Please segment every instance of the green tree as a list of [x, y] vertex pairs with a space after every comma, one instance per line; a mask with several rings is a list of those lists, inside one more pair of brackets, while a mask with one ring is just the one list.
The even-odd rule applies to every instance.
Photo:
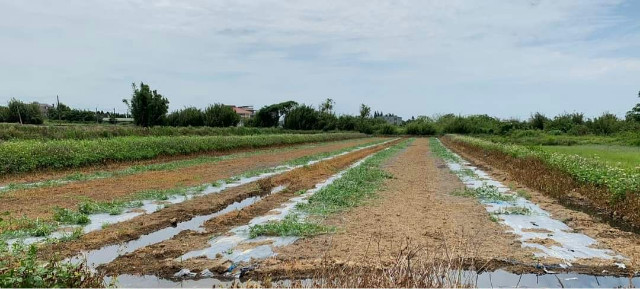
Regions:
[[546, 116], [539, 112], [536, 112], [529, 120], [530, 125], [535, 129], [543, 130], [545, 126], [545, 125], [549, 120]]
[[0, 106], [0, 122], [9, 122], [10, 114], [9, 108], [5, 106]]
[[186, 107], [186, 108], [175, 111], [169, 114], [166, 119], [166, 124], [172, 126], [191, 126], [195, 127], [204, 125], [204, 113], [199, 109], [195, 107]]
[[319, 114], [316, 110], [309, 106], [305, 105], [301, 105], [294, 108], [286, 115], [284, 122], [284, 128], [288, 129], [299, 130], [312, 130], [318, 128], [320, 118]]
[[155, 90], [152, 91], [149, 86], [141, 82], [139, 89], [134, 83], [132, 84], [133, 94], [130, 101], [122, 100], [129, 107], [135, 123], [137, 125], [145, 127], [149, 127], [162, 124], [168, 111], [169, 100], [165, 98]]
[[[638, 103], [637, 105], [628, 112], [627, 112], [626, 116], [627, 120], [632, 121], [640, 122], [640, 103]], [[638, 96], [640, 99], [640, 93], [639, 91]]]
[[327, 98], [320, 106], [320, 112], [323, 113], [332, 114], [333, 112], [333, 108], [335, 104], [334, 100], [330, 98]]
[[363, 118], [368, 118], [370, 116], [371, 108], [368, 106], [364, 104], [361, 104], [360, 109], [360, 117]]
[[286, 115], [289, 111], [298, 105], [298, 103], [294, 101], [289, 101], [270, 105], [264, 107], [257, 111], [251, 123], [253, 126], [260, 127], [275, 127], [279, 125], [279, 121], [281, 117]]
[[206, 108], [204, 112], [204, 121], [205, 125], [213, 127], [223, 127], [236, 126], [240, 121], [240, 116], [229, 106], [218, 103], [217, 104], [211, 105]]
[[30, 104], [27, 104], [13, 98], [8, 105], [8, 110], [9, 110], [7, 122], [21, 123], [26, 124], [42, 124], [44, 119], [43, 115], [38, 104], [34, 103]]

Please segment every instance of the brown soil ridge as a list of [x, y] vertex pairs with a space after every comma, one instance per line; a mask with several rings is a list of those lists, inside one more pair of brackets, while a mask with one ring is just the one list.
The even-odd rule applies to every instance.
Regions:
[[73, 209], [78, 203], [87, 198], [98, 201], [110, 201], [125, 197], [146, 190], [158, 190], [194, 186], [227, 178], [249, 170], [272, 167], [297, 158], [324, 152], [329, 152], [359, 145], [373, 141], [373, 139], [358, 139], [349, 141], [342, 141], [335, 143], [326, 143], [312, 148], [304, 147], [288, 151], [272, 152], [267, 150], [262, 154], [236, 158], [171, 170], [159, 171], [148, 171], [135, 174], [95, 180], [76, 182], [54, 187], [46, 187], [9, 192], [0, 195], [0, 201], [3, 205], [0, 211], [7, 211], [14, 216], [25, 216], [32, 218], [50, 219], [53, 214], [53, 208], [57, 207]]
[[[46, 246], [42, 251], [44, 255], [56, 252], [63, 256], [72, 256], [82, 251], [98, 249], [104, 246], [134, 240], [141, 236], [170, 226], [174, 223], [186, 221], [198, 215], [210, 214], [220, 210], [231, 204], [253, 196], [266, 196], [275, 185], [289, 184], [288, 188], [283, 192], [268, 197], [256, 203], [253, 207], [261, 203], [271, 203], [276, 200], [275, 204], [281, 203], [280, 197], [294, 192], [297, 187], [296, 182], [307, 170], [314, 169], [314, 174], [320, 177], [325, 176], [332, 170], [326, 166], [343, 167], [365, 156], [381, 150], [396, 143], [397, 141], [388, 143], [346, 154], [333, 159], [297, 169], [262, 180], [257, 183], [251, 183], [226, 190], [218, 194], [212, 194], [198, 197], [169, 207], [154, 213], [143, 215], [128, 221], [112, 225], [104, 229], [84, 235], [78, 240]], [[240, 217], [241, 213], [233, 212], [215, 219]], [[204, 226], [209, 229], [211, 225], [207, 222]], [[192, 233], [183, 232], [180, 236]], [[326, 170], [321, 173], [320, 169]]]
[[[518, 189], [526, 191], [531, 196], [530, 200], [549, 213], [556, 219], [562, 221], [574, 230], [595, 239], [603, 249], [610, 249], [625, 256], [629, 259], [624, 262], [631, 271], [640, 269], [640, 235], [612, 226], [595, 215], [575, 209], [571, 206], [567, 206], [567, 199], [577, 198], [581, 201], [584, 197], [577, 197], [581, 192], [591, 189], [582, 187], [563, 173], [552, 171], [543, 164], [529, 160], [519, 160], [501, 153], [483, 150], [453, 141], [446, 137], [441, 139], [446, 146], [496, 179], [506, 184], [511, 184]], [[574, 264], [587, 263], [583, 265], [606, 267], [612, 265], [601, 260], [582, 260]], [[553, 183], [557, 181], [557, 189], [552, 189]], [[591, 270], [597, 274], [602, 268]], [[547, 190], [553, 190], [549, 194]], [[614, 270], [606, 269], [610, 272]]]
[[263, 215], [280, 206], [294, 196], [296, 191], [312, 189], [317, 183], [325, 180], [343, 169], [366, 156], [379, 151], [393, 144], [388, 145], [353, 153], [309, 166], [300, 168], [287, 173], [276, 176], [267, 180], [272, 186], [287, 185], [286, 190], [280, 193], [268, 196], [252, 205], [240, 210], [223, 215], [209, 220], [204, 224], [205, 232], [185, 231], [168, 240], [149, 246], [141, 248], [131, 253], [119, 257], [110, 263], [98, 269], [110, 275], [127, 274], [151, 274], [163, 277], [170, 277], [176, 272], [185, 267], [202, 269], [210, 268], [215, 272], [227, 269], [231, 262], [216, 260], [209, 260], [205, 258], [197, 258], [178, 262], [174, 259], [190, 251], [207, 248], [209, 240], [213, 237], [227, 232], [235, 226], [245, 224], [255, 217]]
[[384, 187], [379, 193], [379, 198], [373, 200], [368, 204], [328, 218], [325, 224], [339, 227], [338, 233], [302, 239], [291, 245], [278, 250], [278, 256], [265, 262], [255, 273], [276, 272], [282, 276], [297, 275], [295, 265], [324, 263], [335, 264], [354, 264], [358, 266], [384, 267], [393, 264], [395, 258], [405, 243], [410, 242], [414, 247], [423, 248], [434, 254], [445, 253], [451, 259], [462, 258], [468, 263], [482, 262], [487, 267], [489, 262], [503, 259], [524, 262], [531, 262], [531, 251], [524, 249], [514, 235], [505, 232], [505, 228], [497, 223], [491, 221], [485, 208], [474, 199], [454, 196], [449, 193], [464, 187], [457, 177], [451, 173], [441, 160], [434, 157], [428, 147], [428, 138], [419, 138], [402, 153], [388, 162], [385, 169], [395, 177], [386, 181]]

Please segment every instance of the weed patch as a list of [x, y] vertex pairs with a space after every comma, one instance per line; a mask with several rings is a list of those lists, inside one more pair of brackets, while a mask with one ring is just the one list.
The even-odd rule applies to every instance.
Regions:
[[290, 236], [307, 237], [322, 234], [334, 232], [335, 228], [309, 222], [300, 219], [300, 217], [296, 214], [291, 214], [286, 216], [284, 220], [276, 222], [271, 222], [250, 227], [250, 237], [255, 238], [259, 236]]

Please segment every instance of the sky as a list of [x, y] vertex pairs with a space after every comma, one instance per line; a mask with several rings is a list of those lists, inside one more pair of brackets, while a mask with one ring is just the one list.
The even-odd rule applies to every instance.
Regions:
[[131, 83], [145, 82], [170, 100], [170, 111], [189, 106], [203, 107], [215, 103], [261, 106], [288, 100], [316, 106], [327, 98], [334, 99], [337, 114], [357, 114], [361, 103], [368, 104], [372, 109], [405, 117], [450, 113], [461, 114], [487, 114], [503, 118], [527, 118], [536, 110], [551, 116], [566, 112], [583, 112], [588, 116], [596, 116], [606, 111], [623, 116], [637, 101], [640, 88], [640, 1], [562, 0], [495, 1], [449, 0], [436, 1], [334, 0], [102, 0], [0, 0], [0, 105], [14, 98], [54, 104], [57, 94], [63, 103], [75, 108], [126, 111], [121, 99], [131, 97]]

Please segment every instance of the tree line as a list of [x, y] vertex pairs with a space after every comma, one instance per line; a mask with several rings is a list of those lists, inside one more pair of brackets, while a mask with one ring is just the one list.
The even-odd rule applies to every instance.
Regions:
[[[474, 115], [466, 116], [447, 114], [430, 117], [422, 116], [408, 120], [399, 125], [390, 124], [382, 118], [391, 115], [376, 111], [372, 115], [370, 106], [361, 103], [358, 115], [336, 115], [334, 111], [335, 101], [329, 98], [315, 107], [290, 101], [267, 105], [257, 110], [251, 118], [243, 119], [229, 106], [218, 103], [203, 108], [187, 107], [169, 113], [169, 100], [156, 90], [152, 90], [148, 84], [140, 83], [140, 85], [132, 84], [133, 92], [130, 99], [123, 99], [129, 110], [135, 125], [146, 127], [158, 126], [193, 127], [203, 126], [216, 127], [228, 127], [240, 124], [249, 127], [281, 127], [292, 130], [355, 131], [370, 134], [395, 134], [428, 135], [451, 133], [464, 134], [505, 134], [521, 130], [538, 130], [553, 134], [586, 135], [590, 134], [607, 135], [628, 131], [635, 132], [640, 131], [640, 102], [628, 112], [625, 118], [620, 118], [608, 112], [593, 118], [587, 118], [581, 113], [565, 113], [552, 117], [548, 117], [541, 113], [534, 113], [528, 120], [502, 119], [485, 115]], [[47, 115], [43, 115], [38, 104], [28, 104], [12, 99], [6, 107], [0, 105], [0, 122], [16, 122], [28, 124], [42, 124], [45, 117], [54, 120], [77, 122], [100, 122], [104, 116], [112, 118], [125, 116], [73, 109], [62, 103], [48, 110]]]

